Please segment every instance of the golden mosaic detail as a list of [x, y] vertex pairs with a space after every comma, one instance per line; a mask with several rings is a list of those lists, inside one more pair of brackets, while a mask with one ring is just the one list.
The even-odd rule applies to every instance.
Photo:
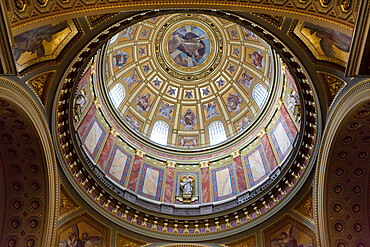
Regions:
[[223, 245], [226, 247], [257, 247], [256, 238], [256, 237], [257, 236], [253, 235], [238, 241], [233, 242]]
[[325, 91], [329, 100], [329, 106], [333, 102], [342, 89], [347, 85], [347, 83], [339, 78], [331, 74], [324, 72], [318, 72], [320, 75], [322, 79], [323, 83], [326, 87], [325, 86]]
[[307, 194], [304, 197], [295, 207], [293, 210], [295, 212], [308, 218], [312, 221], [313, 221], [313, 202], [312, 191], [312, 187]]
[[118, 233], [116, 239], [116, 246], [125, 247], [140, 247], [148, 245], [148, 243], [130, 238], [122, 234]]
[[42, 103], [45, 104], [47, 92], [51, 83], [52, 79], [54, 75], [55, 71], [51, 71], [44, 73], [36, 76], [25, 82], [28, 84]]
[[63, 216], [78, 208], [79, 208], [79, 206], [71, 197], [65, 190], [63, 186], [61, 186], [60, 193], [59, 213], [60, 216]]

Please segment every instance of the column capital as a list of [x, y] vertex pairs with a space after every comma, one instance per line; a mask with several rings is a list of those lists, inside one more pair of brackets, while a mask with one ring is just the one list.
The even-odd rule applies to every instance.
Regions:
[[138, 149], [136, 149], [136, 155], [142, 157], [143, 159], [146, 153]]
[[238, 149], [236, 150], [229, 155], [233, 158], [233, 159], [241, 155], [241, 151]]
[[201, 161], [203, 162], [199, 162], [200, 169], [201, 168], [209, 167], [209, 161]]
[[257, 135], [260, 139], [266, 134], [266, 129], [264, 126], [262, 129]]
[[119, 135], [117, 131], [112, 127], [111, 126], [110, 133], [115, 137], [117, 137]]
[[94, 101], [94, 103], [98, 109], [101, 108], [101, 105], [97, 96]]
[[168, 159], [166, 162], [167, 167], [171, 167], [175, 168], [177, 164], [178, 163], [174, 161], [170, 161]]

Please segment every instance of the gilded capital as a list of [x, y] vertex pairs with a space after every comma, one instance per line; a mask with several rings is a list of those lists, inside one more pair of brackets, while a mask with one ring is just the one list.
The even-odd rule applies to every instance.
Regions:
[[136, 155], [142, 157], [143, 159], [146, 153], [138, 149], [136, 149]]
[[166, 162], [167, 166], [167, 167], [171, 167], [175, 168], [177, 164], [176, 162], [167, 160]]
[[204, 162], [200, 162], [199, 165], [201, 168], [208, 167], [209, 167], [209, 161], [202, 161]]

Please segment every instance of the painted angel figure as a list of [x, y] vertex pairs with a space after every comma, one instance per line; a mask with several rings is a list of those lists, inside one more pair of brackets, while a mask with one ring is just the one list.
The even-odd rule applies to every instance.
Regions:
[[207, 115], [206, 116], [207, 120], [208, 120], [213, 117], [217, 116], [221, 116], [220, 115], [217, 111], [216, 107], [217, 105], [216, 101], [214, 101], [213, 104], [209, 103], [207, 105], [203, 105], [204, 109], [207, 111]]
[[167, 118], [167, 119], [171, 120], [171, 116], [170, 115], [174, 109], [174, 105], [171, 105], [171, 106], [167, 103], [165, 104], [162, 100], [161, 105], [161, 109], [159, 111], [158, 116], [162, 116]]
[[22, 33], [14, 37], [15, 47], [13, 47], [13, 51], [15, 62], [19, 59], [23, 53], [27, 52], [36, 53], [38, 58], [39, 57], [45, 56], [45, 48], [43, 42], [45, 41], [50, 43], [53, 39], [53, 35], [58, 33], [62, 31], [68, 27], [67, 22], [62, 22], [54, 26], [51, 25], [51, 24], [36, 28]]
[[248, 92], [251, 85], [254, 80], [254, 78], [252, 76], [248, 75], [247, 71], [245, 70], [240, 79], [238, 79], [238, 83], [246, 87], [246, 88]]
[[133, 40], [133, 35], [135, 31], [136, 27], [137, 26], [131, 26], [127, 28], [125, 28], [122, 32], [122, 36], [120, 37], [125, 38], [126, 38], [130, 40]]
[[339, 49], [345, 52], [349, 52], [350, 45], [351, 41], [351, 37], [347, 35], [332, 29], [324, 27], [307, 22], [305, 22], [303, 27], [310, 29], [310, 33], [311, 35], [315, 33], [318, 38], [320, 38], [320, 46], [327, 57], [334, 57], [335, 53], [334, 48], [333, 50], [333, 45], [335, 46]]
[[238, 133], [245, 129], [252, 121], [252, 120], [251, 116], [248, 115], [244, 117], [237, 123], [237, 131]]
[[297, 241], [297, 234], [298, 236], [297, 230], [294, 226], [290, 227], [289, 232], [285, 232], [285, 231], [280, 233], [280, 238], [276, 238], [271, 241], [271, 246], [274, 247], [310, 247], [314, 246], [312, 244], [306, 245], [298, 244], [299, 238]]
[[264, 56], [263, 56], [262, 52], [258, 51], [254, 51], [253, 53], [248, 55], [252, 62], [255, 67], [260, 70], [261, 69], [265, 66]]
[[228, 110], [236, 114], [241, 110], [242, 100], [236, 93], [234, 94], [229, 93], [229, 96], [228, 96], [226, 105]]
[[294, 108], [295, 106], [299, 106], [300, 104], [300, 99], [296, 92], [293, 90], [290, 91], [292, 92], [288, 95], [289, 103], [289, 108]]
[[127, 78], [123, 78], [123, 79], [126, 83], [128, 86], [128, 87], [130, 91], [130, 87], [135, 83], [140, 83], [141, 81], [136, 73], [136, 67], [132, 72]]
[[79, 229], [77, 224], [76, 224], [72, 226], [72, 232], [69, 232], [68, 235], [67, 239], [64, 240], [59, 242], [59, 247], [96, 247], [96, 246], [100, 247], [101, 245], [101, 237], [97, 236], [91, 236], [86, 232], [82, 233], [82, 237], [80, 239], [79, 234]]

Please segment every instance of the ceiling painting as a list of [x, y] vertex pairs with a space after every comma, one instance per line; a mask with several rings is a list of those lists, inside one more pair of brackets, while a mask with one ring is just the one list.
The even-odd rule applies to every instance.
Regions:
[[[149, 137], [152, 126], [158, 118], [169, 122], [171, 129], [181, 131], [181, 136], [174, 134], [170, 136], [167, 145], [173, 145], [180, 148], [185, 146], [198, 147], [207, 146], [210, 141], [205, 138], [196, 139], [196, 146], [189, 138], [198, 137], [205, 134], [209, 125], [214, 121], [218, 119], [223, 121], [225, 131], [231, 137], [246, 129], [259, 111], [251, 92], [254, 85], [262, 83], [269, 93], [271, 75], [266, 72], [271, 61], [271, 48], [252, 32], [232, 22], [224, 21], [219, 18], [198, 14], [174, 14], [157, 17], [140, 22], [126, 28], [111, 39], [108, 43], [105, 53], [105, 66], [106, 86], [108, 93], [117, 83], [122, 83], [127, 90], [127, 95], [121, 104], [130, 107], [117, 107], [120, 115], [128, 125], [143, 136]], [[140, 122], [134, 122], [145, 117], [147, 128], [140, 129]]]
[[56, 59], [60, 53], [68, 43], [78, 32], [77, 28], [73, 21], [71, 20], [58, 23], [59, 24], [51, 25], [51, 24], [43, 26], [24, 32], [15, 36], [14, 39], [15, 46], [13, 48], [13, 53], [18, 72], [21, 71], [33, 64], [48, 60]]
[[335, 30], [317, 25], [309, 22], [299, 21], [294, 29], [294, 33], [299, 37], [310, 50], [315, 57], [317, 59], [336, 63], [340, 65], [345, 66], [348, 60], [350, 47], [351, 37], [345, 34]]

